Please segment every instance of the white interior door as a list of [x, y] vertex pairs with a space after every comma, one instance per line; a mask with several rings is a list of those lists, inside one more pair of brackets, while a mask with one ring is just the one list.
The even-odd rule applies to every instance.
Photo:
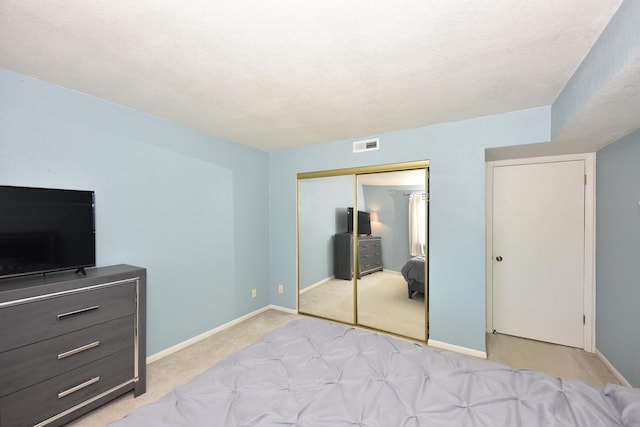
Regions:
[[584, 160], [501, 166], [493, 168], [493, 256], [492, 260], [493, 282], [493, 327], [497, 332], [576, 347], [583, 348], [584, 282], [585, 218], [585, 189], [584, 185], [585, 167]]

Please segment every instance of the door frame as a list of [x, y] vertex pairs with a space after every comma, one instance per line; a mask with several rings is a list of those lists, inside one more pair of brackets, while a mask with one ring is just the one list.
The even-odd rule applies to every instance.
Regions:
[[584, 210], [585, 225], [584, 236], [584, 264], [583, 302], [585, 321], [583, 329], [583, 349], [591, 353], [595, 352], [595, 253], [595, 207], [596, 153], [584, 153], [576, 154], [542, 157], [536, 157], [495, 161], [486, 162], [485, 172], [486, 194], [486, 245], [485, 249], [486, 281], [486, 329], [487, 333], [493, 332], [493, 215], [493, 173], [495, 167], [524, 165], [538, 163], [551, 163], [580, 160], [584, 162], [586, 179], [584, 198], [585, 203]]

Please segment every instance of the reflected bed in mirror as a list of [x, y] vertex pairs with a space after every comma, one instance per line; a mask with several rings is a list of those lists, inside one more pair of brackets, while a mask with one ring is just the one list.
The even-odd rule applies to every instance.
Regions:
[[427, 161], [416, 164], [398, 165], [398, 171], [387, 165], [378, 170], [374, 167], [341, 171], [318, 172], [298, 175], [298, 308], [301, 313], [363, 326], [423, 341], [427, 339], [427, 308], [428, 302], [427, 263], [423, 262], [414, 272], [413, 279], [423, 285], [408, 296], [409, 285], [401, 273], [402, 268], [414, 255], [424, 255], [427, 248], [428, 211], [425, 194], [428, 194]]
[[410, 259], [402, 268], [401, 273], [407, 284], [408, 298], [412, 299], [415, 293], [424, 294], [425, 290], [424, 276], [425, 266], [425, 260], [424, 256], [417, 256]]
[[[414, 279], [422, 281], [422, 293], [412, 293], [412, 298], [408, 298], [408, 285], [400, 270], [414, 254], [423, 255], [426, 239], [426, 204], [423, 195], [426, 191], [426, 169], [416, 170], [383, 172], [358, 175], [358, 186], [361, 190], [365, 212], [376, 212], [377, 221], [371, 221], [371, 231], [373, 235], [379, 236], [382, 262], [382, 271], [361, 277], [357, 282], [357, 316], [358, 324], [420, 340], [426, 340], [426, 302], [424, 296], [424, 285], [426, 281], [426, 271], [424, 262], [414, 270]], [[370, 259], [364, 259], [365, 264]]]

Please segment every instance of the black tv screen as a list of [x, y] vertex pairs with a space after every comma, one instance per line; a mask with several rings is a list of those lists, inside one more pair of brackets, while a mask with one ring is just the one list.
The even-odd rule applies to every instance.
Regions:
[[94, 192], [90, 191], [51, 189], [7, 186], [0, 186], [0, 278], [70, 269], [76, 269], [95, 266], [95, 247]]
[[[371, 235], [371, 229], [370, 216], [369, 212], [358, 211], [358, 235]], [[352, 234], [353, 230], [353, 213], [354, 209], [350, 206], [347, 210], [347, 223], [348, 228], [347, 232]]]

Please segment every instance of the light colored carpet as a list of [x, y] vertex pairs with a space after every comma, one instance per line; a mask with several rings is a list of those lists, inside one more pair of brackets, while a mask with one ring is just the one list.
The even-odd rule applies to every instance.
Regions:
[[[414, 294], [413, 300], [408, 298], [407, 285], [402, 275], [394, 272], [380, 271], [363, 277], [358, 280], [357, 323], [360, 325], [424, 341], [426, 337], [426, 320], [424, 296], [420, 294]], [[354, 323], [353, 314], [354, 301], [353, 294], [353, 282], [346, 280], [332, 279], [301, 294], [299, 308], [300, 312], [348, 323]]]
[[408, 298], [407, 284], [401, 274], [382, 271], [362, 277], [358, 282], [358, 290], [357, 319], [358, 324], [424, 341], [426, 340], [426, 312], [424, 295], [414, 293], [413, 299]]
[[512, 367], [532, 369], [544, 372], [555, 377], [565, 377], [576, 378], [601, 388], [608, 383], [621, 384], [618, 380], [596, 355], [580, 349], [553, 344], [500, 334], [487, 334], [486, 339], [488, 358]]
[[[255, 341], [261, 336], [294, 319], [305, 317], [274, 310], [268, 310], [153, 363], [147, 366], [147, 393], [135, 399], [131, 392], [72, 422], [67, 426], [78, 427], [100, 427], [111, 421], [121, 418], [136, 408], [145, 404], [156, 400], [210, 367], [232, 352], [240, 350]], [[576, 349], [501, 335], [487, 334], [487, 350], [489, 359], [516, 368], [526, 368], [538, 370], [551, 375], [575, 378], [601, 387], [608, 382], [619, 383], [612, 373], [592, 354]]]
[[268, 310], [190, 346], [154, 362], [147, 366], [147, 392], [135, 399], [132, 391], [66, 425], [80, 427], [101, 427], [107, 423], [121, 418], [138, 407], [156, 400], [165, 395], [177, 386], [186, 383], [195, 376], [209, 368], [229, 354], [239, 350], [249, 345], [265, 334], [279, 327], [300, 316], [275, 310]]
[[331, 279], [300, 294], [299, 303], [299, 312], [312, 315], [335, 320], [345, 323], [354, 323], [354, 318], [353, 314], [354, 308], [354, 293], [353, 282], [347, 280]]

